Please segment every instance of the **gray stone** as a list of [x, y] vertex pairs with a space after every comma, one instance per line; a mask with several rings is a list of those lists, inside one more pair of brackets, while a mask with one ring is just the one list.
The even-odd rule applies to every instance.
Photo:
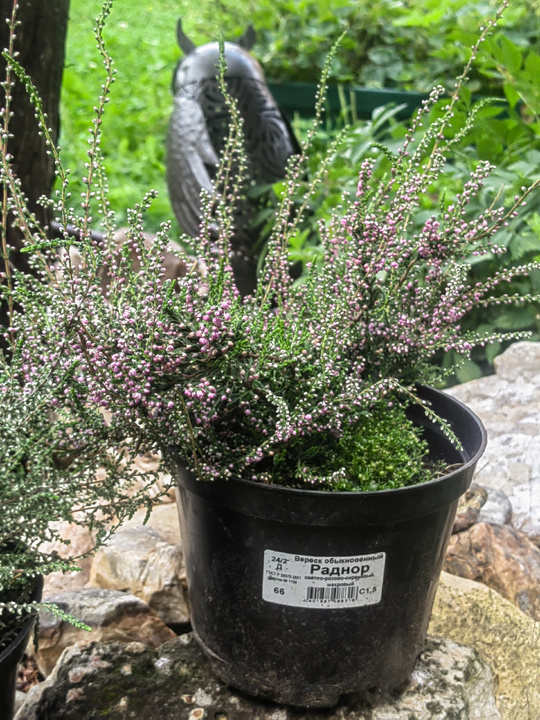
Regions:
[[484, 522], [502, 525], [510, 523], [512, 518], [512, 506], [507, 495], [502, 490], [498, 490], [490, 487], [486, 487], [487, 499], [480, 509], [477, 522]]
[[533, 542], [540, 547], [540, 478], [536, 478], [535, 482], [528, 482], [514, 487], [513, 492], [509, 499], [512, 505], [512, 523], [515, 528], [528, 535]]
[[540, 343], [516, 342], [495, 360], [496, 375], [485, 377], [451, 388], [447, 392], [469, 406], [482, 419], [488, 433], [488, 441], [485, 454], [478, 463], [475, 481], [481, 485], [506, 492], [512, 507], [512, 521], [516, 528], [528, 534], [530, 538], [538, 543], [540, 536]]
[[[169, 528], [162, 532], [154, 527], [143, 526], [137, 527], [129, 526], [116, 532], [106, 545], [97, 552], [92, 565], [88, 585], [92, 587], [100, 587], [125, 591], [143, 599], [166, 623], [185, 623], [189, 618], [187, 599], [187, 584], [183, 556], [180, 544], [171, 540]], [[176, 516], [176, 504], [170, 503], [170, 511]]]
[[43, 598], [46, 598], [54, 594], [83, 588], [88, 580], [92, 561], [91, 552], [95, 546], [95, 537], [96, 533], [83, 526], [63, 521], [54, 521], [50, 524], [64, 541], [44, 542], [39, 549], [46, 553], [57, 552], [60, 557], [66, 558], [71, 557], [78, 558], [76, 564], [79, 569], [66, 572], [59, 571], [48, 574], [44, 578]]
[[21, 691], [17, 690], [16, 693], [15, 698], [14, 709], [15, 715], [17, 712], [22, 706], [25, 702], [27, 697], [27, 694]]
[[154, 505], [146, 522], [147, 508], [142, 508], [137, 511], [131, 519], [125, 521], [122, 525], [123, 530], [130, 528], [143, 527], [150, 527], [157, 531], [163, 541], [172, 544], [180, 544], [181, 540], [179, 523], [178, 510], [175, 497], [175, 493], [173, 491], [170, 503]]
[[495, 358], [494, 365], [498, 377], [504, 380], [508, 380], [513, 383], [518, 379], [531, 383], [538, 387], [539, 383], [540, 363], [540, 343], [534, 342], [525, 341], [514, 343], [503, 353]]
[[47, 680], [31, 689], [25, 704], [18, 712], [16, 720], [92, 720], [105, 716], [111, 720], [141, 719], [178, 720], [321, 720], [402, 720], [500, 720], [494, 699], [494, 682], [491, 670], [475, 651], [458, 643], [437, 638], [429, 638], [406, 688], [383, 697], [374, 697], [366, 693], [350, 696], [334, 708], [323, 712], [283, 707], [261, 702], [235, 692], [215, 678], [204, 655], [189, 634], [165, 643], [157, 652], [139, 643], [79, 643], [64, 652], [54, 671]]
[[47, 600], [89, 627], [90, 631], [79, 628], [49, 613], [41, 613], [39, 624], [39, 645], [35, 657], [40, 671], [45, 676], [50, 674], [64, 649], [82, 640], [117, 641], [127, 642], [138, 641], [155, 648], [176, 636], [163, 622], [140, 598], [119, 591], [96, 588], [77, 591], [68, 592], [52, 596]]

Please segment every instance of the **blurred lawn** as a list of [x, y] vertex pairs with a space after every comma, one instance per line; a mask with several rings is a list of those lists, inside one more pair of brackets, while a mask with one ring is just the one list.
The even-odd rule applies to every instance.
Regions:
[[[171, 83], [173, 71], [181, 54], [176, 42], [176, 25], [178, 17], [182, 16], [184, 28], [197, 45], [217, 36], [216, 13], [211, 1], [153, 0], [116, 0], [105, 30], [105, 38], [117, 70], [117, 80], [113, 88], [104, 123], [103, 149], [109, 180], [111, 207], [116, 212], [119, 225], [126, 222], [125, 210], [141, 200], [143, 193], [152, 187], [160, 192], [148, 216], [148, 230], [155, 230], [161, 221], [172, 218], [165, 181], [164, 148], [167, 125], [172, 106]], [[88, 134], [92, 118], [92, 109], [96, 103], [104, 76], [93, 33], [94, 22], [101, 9], [101, 0], [71, 0], [70, 14], [61, 105], [61, 143], [63, 163], [71, 169], [73, 180], [71, 190], [75, 205], [83, 188], [76, 180], [84, 175]]]
[[[176, 42], [176, 22], [181, 15], [185, 32], [198, 45], [217, 38], [221, 30], [226, 39], [233, 40], [241, 34], [249, 22], [253, 22], [261, 39], [253, 51], [270, 70], [279, 58], [298, 69], [299, 59], [289, 57], [305, 40], [318, 60], [326, 54], [321, 44], [330, 27], [339, 30], [344, 19], [362, 18], [366, 8], [380, 20], [380, 2], [372, 6], [347, 0], [226, 0], [121, 0], [116, 0], [105, 31], [105, 37], [117, 70], [117, 81], [114, 85], [104, 124], [103, 150], [109, 177], [110, 202], [120, 224], [126, 223], [126, 208], [134, 206], [151, 187], [159, 191], [159, 196], [148, 215], [147, 229], [156, 230], [160, 221], [172, 218], [165, 180], [165, 135], [172, 106], [171, 83], [173, 71], [181, 54]], [[72, 196], [77, 199], [84, 188], [75, 179], [83, 176], [88, 134], [103, 75], [92, 29], [103, 0], [71, 0], [70, 16], [61, 110], [63, 157], [65, 164], [72, 169]], [[451, 57], [439, 57], [441, 50], [428, 63], [434, 78], [440, 77], [440, 66], [454, 62], [453, 51], [470, 46], [465, 40], [476, 26], [476, 20], [465, 32], [458, 21], [464, 11], [488, 12], [491, 0], [440, 0], [427, 3], [444, 17], [427, 30]], [[535, 8], [540, 0], [514, 0], [507, 14], [522, 12], [513, 35], [515, 42], [528, 44], [522, 18], [530, 19], [530, 33], [536, 38], [540, 20]], [[387, 38], [379, 27], [380, 41], [390, 43], [392, 57], [408, 38], [398, 16], [386, 24], [393, 30]], [[431, 13], [425, 17], [419, 12], [426, 0], [410, 0], [409, 15], [416, 9], [416, 22], [428, 23]], [[403, 3], [385, 0], [383, 6], [403, 11]], [[361, 52], [352, 36], [354, 54]], [[500, 85], [498, 69], [494, 76]], [[288, 43], [286, 50], [280, 46], [282, 42]], [[306, 61], [315, 61], [308, 53]]]

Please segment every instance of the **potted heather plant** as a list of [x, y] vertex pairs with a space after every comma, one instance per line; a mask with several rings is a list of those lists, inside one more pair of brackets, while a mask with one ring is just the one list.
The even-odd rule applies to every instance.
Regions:
[[[94, 549], [107, 539], [116, 526], [149, 499], [148, 486], [153, 482], [150, 475], [143, 479], [114, 445], [114, 438], [105, 432], [101, 417], [92, 417], [93, 411], [80, 408], [80, 412], [64, 408], [64, 393], [72, 392], [72, 368], [66, 368], [62, 359], [64, 339], [53, 326], [46, 326], [44, 309], [40, 304], [47, 299], [40, 279], [30, 284], [27, 279], [11, 277], [4, 287], [3, 296], [17, 297], [20, 307], [11, 311], [12, 325], [8, 328], [0, 327], [3, 338], [8, 340], [8, 348], [0, 356], [0, 631], [0, 720], [11, 720], [15, 697], [17, 670], [38, 612], [49, 611], [80, 627], [86, 627], [41, 597], [44, 576], [54, 572], [80, 570], [77, 560], [83, 556], [70, 552], [68, 526], [75, 524], [88, 528], [94, 536]], [[57, 354], [41, 346], [38, 335], [44, 330], [59, 343]]]
[[[167, 281], [163, 260], [171, 228], [165, 223], [149, 249], [143, 233], [144, 214], [156, 193], [150, 192], [130, 213], [126, 245], [116, 246], [100, 146], [103, 116], [115, 72], [103, 41], [103, 28], [113, 0], [106, 0], [95, 34], [107, 71], [91, 132], [81, 218], [68, 209], [68, 179], [42, 117], [41, 129], [56, 160], [61, 183], [50, 205], [63, 235], [53, 243], [29, 220], [16, 185], [8, 184], [14, 213], [38, 262], [47, 269], [53, 256], [61, 271], [46, 282], [47, 316], [54, 319], [55, 333], [41, 335], [42, 346], [52, 353], [65, 331], [60, 367], [70, 372], [70, 391], [57, 398], [57, 412], [90, 414], [106, 437], [117, 437], [131, 454], [147, 448], [162, 454], [162, 463], [178, 481], [181, 525], [195, 634], [220, 677], [249, 693], [296, 705], [330, 706], [344, 693], [373, 687], [394, 688], [408, 676], [422, 647], [442, 561], [459, 496], [467, 489], [487, 438], [479, 420], [463, 405], [431, 387], [441, 377], [433, 359], [441, 350], [452, 349], [466, 357], [475, 343], [488, 343], [502, 336], [462, 335], [459, 323], [474, 306], [531, 301], [530, 297], [493, 296], [512, 276], [529, 273], [537, 264], [518, 267], [470, 287], [466, 256], [501, 252], [495, 237], [540, 183], [527, 187], [508, 209], [494, 202], [469, 221], [463, 214], [492, 168], [480, 161], [460, 195], [452, 202], [441, 198], [441, 213], [426, 220], [419, 232], [412, 231], [412, 220], [422, 197], [444, 170], [455, 136], [450, 133], [452, 113], [473, 61], [466, 66], [444, 111], [428, 124], [429, 109], [445, 92], [437, 87], [419, 110], [398, 154], [388, 152], [393, 169], [383, 183], [370, 180], [375, 159], [361, 165], [355, 195], [344, 199], [331, 220], [320, 227], [321, 253], [299, 282], [290, 277], [288, 248], [325, 167], [305, 185], [304, 164], [322, 111], [327, 70], [323, 75], [314, 124], [300, 154], [292, 159], [254, 294], [239, 296], [228, 259], [236, 198], [244, 192], [242, 118], [226, 90], [224, 66], [218, 71], [231, 128], [211, 195], [205, 196], [200, 235], [192, 243], [194, 260], [183, 277]], [[39, 100], [23, 70], [12, 60], [16, 72], [26, 83], [39, 111]], [[480, 103], [457, 134], [472, 128]], [[89, 232], [99, 214], [103, 236]], [[474, 52], [489, 32], [490, 25], [481, 34]], [[77, 229], [76, 240], [67, 233], [70, 225]]]
[[[127, 461], [118, 439], [109, 433], [101, 415], [94, 410], [73, 404], [69, 409], [64, 401], [67, 394], [73, 393], [75, 367], [65, 363], [65, 326], [48, 313], [47, 298], [49, 277], [22, 277], [6, 263], [1, 296], [9, 303], [9, 327], [0, 324], [0, 335], [5, 342], [0, 357], [0, 720], [12, 720], [18, 666], [39, 611], [49, 611], [80, 627], [85, 626], [41, 598], [43, 577], [51, 573], [79, 570], [78, 560], [84, 556], [70, 552], [68, 526], [76, 524], [92, 532], [94, 549], [107, 539], [121, 521], [150, 501], [149, 487], [155, 479], [151, 474], [144, 477]], [[4, 257], [9, 258], [9, 248], [3, 244]], [[47, 342], [41, 343], [41, 333], [47, 333]]]
[[[0, 178], [3, 198], [1, 215], [0, 318], [0, 720], [12, 720], [18, 666], [39, 611], [49, 611], [81, 627], [86, 627], [50, 603], [41, 600], [44, 576], [54, 572], [79, 570], [78, 557], [71, 551], [67, 525], [81, 525], [93, 534], [95, 548], [107, 539], [118, 524], [152, 499], [148, 489], [156, 478], [151, 473], [143, 477], [128, 460], [120, 439], [105, 422], [99, 409], [84, 406], [77, 398], [78, 376], [75, 362], [66, 351], [75, 325], [57, 314], [61, 311], [60, 297], [69, 287], [55, 272], [53, 251], [35, 249], [31, 255], [30, 272], [18, 270], [12, 261], [13, 248], [8, 244], [8, 224], [14, 219], [24, 237], [34, 243], [45, 237], [26, 207], [8, 150], [10, 107], [14, 77], [9, 63], [5, 82], [6, 104], [2, 111], [2, 131], [0, 141]], [[12, 20], [10, 45], [13, 51], [13, 31], [16, 23]], [[71, 289], [76, 290], [76, 279], [71, 275]]]

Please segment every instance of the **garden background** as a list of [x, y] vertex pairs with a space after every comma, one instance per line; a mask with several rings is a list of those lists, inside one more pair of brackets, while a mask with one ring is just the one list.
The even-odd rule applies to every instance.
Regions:
[[[337, 85], [341, 111], [326, 118], [309, 160], [314, 171], [331, 142], [341, 132], [341, 141], [333, 154], [326, 179], [313, 203], [312, 221], [298, 233], [291, 246], [291, 260], [305, 262], [317, 256], [317, 217], [327, 217], [346, 189], [354, 192], [359, 164], [369, 154], [378, 153], [377, 172], [382, 176], [389, 167], [385, 156], [372, 142], [395, 148], [406, 131], [408, 121], [398, 119], [404, 108], [395, 103], [375, 110], [364, 120], [361, 96], [351, 94], [350, 85], [427, 93], [436, 83], [451, 89], [469, 55], [480, 28], [494, 15], [498, 2], [464, 0], [377, 0], [373, 2], [336, 0], [228, 0], [224, 1], [146, 0], [133, 5], [129, 0], [116, 0], [104, 34], [118, 73], [108, 109], [102, 146], [108, 174], [111, 204], [120, 226], [126, 223], [126, 209], [138, 203], [150, 187], [160, 192], [147, 217], [147, 230], [156, 231], [162, 221], [172, 219], [165, 181], [165, 138], [172, 105], [171, 78], [181, 54], [176, 42], [176, 21], [182, 17], [184, 31], [197, 46], [221, 36], [234, 42], [252, 22], [258, 37], [252, 53], [262, 64], [269, 82], [317, 82], [327, 54], [340, 35], [346, 31], [333, 62], [331, 83]], [[538, 177], [540, 162], [540, 0], [511, 0], [502, 21], [482, 48], [458, 114], [467, 112], [479, 98], [499, 98], [482, 106], [472, 130], [454, 145], [454, 155], [442, 179], [448, 199], [461, 189], [478, 160], [488, 160], [498, 166], [476, 201], [483, 204], [502, 201]], [[103, 77], [92, 31], [102, 0], [71, 0], [61, 107], [61, 156], [72, 173], [72, 195], [74, 207], [83, 188], [75, 178], [83, 178], [90, 117]], [[505, 230], [498, 242], [508, 249], [506, 254], [477, 259], [471, 246], [470, 270], [480, 281], [503, 266], [520, 264], [540, 255], [540, 198], [531, 201], [521, 221]], [[534, 304], [474, 311], [467, 320], [469, 327], [487, 331], [528, 330], [536, 340], [540, 338], [539, 308]], [[471, 358], [449, 376], [449, 382], [463, 382], [491, 371], [492, 360], [503, 348], [499, 344], [477, 349]], [[501, 292], [526, 294], [540, 289], [540, 270], [527, 279], [501, 288]], [[428, 192], [413, 221], [420, 225], [433, 210], [433, 200]], [[297, 135], [303, 136], [310, 122], [291, 109], [290, 116]], [[450, 368], [457, 358], [447, 353], [439, 361]], [[266, 232], [267, 215], [259, 217], [260, 232]], [[479, 206], [472, 201], [469, 213]], [[175, 224], [172, 236], [180, 234]]]

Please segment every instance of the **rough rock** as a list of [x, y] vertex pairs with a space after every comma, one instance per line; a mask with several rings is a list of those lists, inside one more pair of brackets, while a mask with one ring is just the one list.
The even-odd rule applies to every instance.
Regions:
[[476, 649], [493, 667], [498, 683], [496, 698], [498, 707], [504, 720], [538, 720], [540, 716], [540, 624], [528, 616], [493, 590], [482, 584], [443, 572], [435, 601], [429, 632], [463, 643]]
[[[448, 393], [467, 404], [483, 421], [488, 433], [488, 441], [485, 454], [478, 463], [475, 482], [506, 492], [512, 505], [514, 526], [526, 532], [536, 542], [540, 541], [540, 431], [540, 343], [520, 342], [513, 344], [502, 354], [495, 359], [496, 375], [484, 377], [449, 389]], [[531, 497], [531, 504], [520, 521], [520, 500]]]
[[477, 522], [487, 522], [504, 525], [510, 523], [512, 518], [512, 506], [507, 495], [503, 491], [488, 487], [484, 487], [487, 493], [487, 497], [485, 503], [481, 506]]
[[[176, 541], [170, 542], [173, 536], [170, 526], [164, 522], [164, 529], [160, 530], [150, 526], [129, 526], [116, 532], [104, 547], [97, 552], [92, 565], [88, 586], [120, 590], [142, 598], [166, 624], [185, 623], [189, 618], [187, 599], [187, 585], [184, 562], [181, 547]], [[171, 502], [169, 513], [176, 514], [176, 506]]]
[[151, 647], [157, 647], [176, 636], [150, 609], [140, 598], [117, 591], [94, 588], [51, 596], [48, 600], [92, 629], [90, 634], [87, 630], [78, 628], [69, 623], [49, 613], [41, 613], [39, 625], [39, 647], [36, 653], [36, 660], [43, 676], [49, 675], [64, 650], [79, 641], [91, 639], [95, 641], [121, 641], [126, 643], [138, 641]]
[[[59, 531], [62, 538], [69, 542], [43, 543], [42, 548], [45, 552], [56, 551], [62, 557], [79, 557], [77, 563], [79, 570], [51, 573], [44, 578], [43, 598], [55, 594], [72, 591], [85, 587], [90, 578], [93, 559], [91, 554], [95, 545], [95, 534], [83, 526], [65, 522], [50, 523]], [[151, 496], [160, 495], [160, 503], [154, 506], [147, 525], [158, 528], [166, 541], [172, 543], [179, 542], [179, 530], [174, 487], [167, 494], [161, 495], [171, 482], [170, 476], [159, 472], [155, 483], [149, 490]], [[154, 472], [158, 465], [158, 458], [153, 454], [147, 453], [134, 459], [133, 464], [141, 473]], [[146, 515], [146, 510], [142, 509], [131, 520], [124, 523], [123, 527], [141, 526]], [[101, 471], [97, 473], [98, 480]], [[135, 490], [140, 486], [136, 484]]]
[[[172, 544], [178, 544], [181, 542], [178, 512], [176, 502], [164, 504], [159, 504], [154, 506], [144, 526], [155, 529], [159, 534], [163, 541]], [[122, 529], [142, 527], [146, 516], [146, 508], [141, 508], [131, 519], [124, 522]]]
[[472, 485], [461, 497], [459, 501], [452, 532], [455, 533], [460, 532], [470, 527], [478, 521], [481, 509], [486, 502], [488, 497], [488, 493], [486, 489], [478, 485]]
[[27, 693], [23, 692], [19, 690], [16, 690], [15, 700], [14, 705], [14, 714], [16, 714], [19, 709], [23, 706], [26, 701], [27, 697]]
[[51, 524], [60, 535], [68, 544], [61, 542], [48, 542], [41, 545], [42, 550], [49, 553], [55, 551], [62, 557], [77, 557], [87, 555], [86, 557], [82, 557], [76, 562], [80, 569], [67, 572], [55, 572], [45, 576], [44, 581], [43, 597], [47, 598], [51, 595], [66, 591], [80, 589], [85, 585], [89, 578], [92, 561], [92, 557], [87, 554], [91, 552], [95, 544], [95, 534], [83, 526], [62, 521], [55, 521]]
[[429, 637], [408, 686], [383, 698], [372, 697], [367, 693], [347, 697], [341, 704], [325, 712], [288, 708], [260, 702], [235, 692], [214, 677], [204, 656], [189, 634], [153, 650], [140, 643], [80, 643], [66, 650], [49, 678], [31, 690], [15, 720], [87, 720], [105, 716], [111, 720], [124, 720], [128, 718], [171, 720], [319, 720], [322, 716], [330, 720], [443, 720], [453, 718], [467, 720], [497, 720], [501, 717], [495, 706], [493, 677], [489, 667], [476, 652], [459, 643]]
[[[164, 472], [157, 472], [160, 458], [155, 453], [148, 452], [143, 455], [137, 456], [133, 461], [133, 465], [136, 469], [145, 473], [152, 472], [156, 473], [156, 480], [149, 493], [153, 497], [160, 496], [160, 503], [173, 503], [175, 500], [175, 489], [170, 475]], [[140, 485], [136, 484], [135, 489], [139, 489]], [[155, 506], [160, 508], [160, 505]]]
[[527, 536], [506, 525], [496, 525], [488, 523], [478, 523], [464, 531], [451, 536], [444, 563], [444, 570], [455, 575], [481, 582], [496, 590], [505, 598], [511, 601], [523, 611], [535, 619], [540, 621], [540, 549], [529, 540]]
[[528, 482], [514, 487], [510, 500], [512, 505], [512, 522], [513, 526], [527, 534], [532, 541], [540, 548], [540, 480], [537, 475], [534, 482]]

